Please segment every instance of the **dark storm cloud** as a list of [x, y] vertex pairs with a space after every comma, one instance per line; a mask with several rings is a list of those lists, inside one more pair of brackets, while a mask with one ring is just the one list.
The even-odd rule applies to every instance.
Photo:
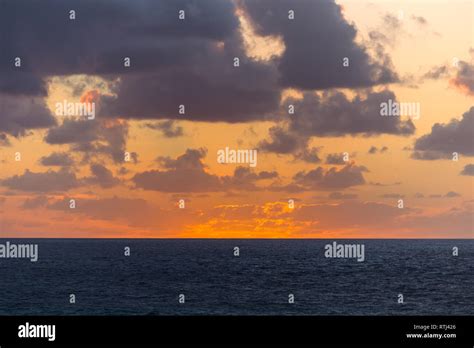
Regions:
[[474, 164], [467, 164], [463, 169], [460, 174], [462, 175], [469, 176], [474, 176]]
[[414, 151], [411, 158], [425, 160], [433, 160], [447, 158], [452, 158], [453, 152], [467, 156], [474, 156], [474, 140], [472, 131], [474, 128], [474, 107], [471, 107], [468, 111], [463, 114], [461, 120], [453, 119], [448, 123], [443, 124], [437, 123], [432, 126], [431, 132], [415, 140]]
[[52, 116], [43, 100], [40, 98], [36, 98], [17, 96], [8, 96], [0, 94], [0, 133], [17, 137], [22, 136], [27, 134], [28, 130], [44, 128], [52, 126], [56, 124], [54, 117]]
[[[313, 93], [305, 93], [302, 99], [289, 99], [287, 102], [295, 106], [297, 117], [292, 117], [288, 121], [270, 128], [269, 133], [270, 139], [259, 142], [259, 148], [264, 151], [280, 154], [292, 154], [298, 158], [307, 150], [308, 143], [311, 137], [341, 136], [352, 135], [374, 136], [382, 134], [389, 134], [407, 136], [414, 133], [415, 127], [411, 120], [403, 120], [398, 117], [381, 116], [381, 103], [386, 103], [390, 100], [397, 101], [394, 93], [388, 90], [378, 92], [369, 92], [361, 95], [357, 95], [351, 100], [341, 92], [335, 91], [317, 94]], [[383, 147], [380, 152], [384, 152], [389, 148]]]
[[[381, 64], [372, 60], [365, 48], [355, 43], [357, 31], [354, 26], [346, 22], [341, 12], [340, 6], [329, 0], [318, 1], [308, 0], [293, 1], [289, 0], [246, 0], [241, 2], [254, 25], [258, 34], [265, 36], [272, 35], [281, 36], [286, 46], [286, 50], [278, 62], [278, 68], [281, 74], [281, 82], [283, 86], [305, 89], [324, 89], [338, 87], [360, 87], [396, 81], [396, 74], [388, 68], [390, 64], [386, 61]], [[349, 67], [342, 67], [343, 57], [348, 57], [350, 61]], [[288, 10], [293, 10], [295, 14], [295, 20], [288, 20]]]
[[442, 66], [437, 66], [432, 68], [426, 73], [423, 76], [423, 78], [434, 79], [444, 78], [448, 76], [449, 76], [449, 70], [447, 66], [445, 65], [440, 65]]
[[[49, 129], [45, 137], [45, 141], [49, 144], [54, 145], [60, 145], [69, 144], [72, 150], [84, 153], [84, 160], [87, 161], [91, 158], [100, 154], [104, 154], [110, 157], [116, 163], [120, 163], [124, 161], [125, 151], [125, 147], [128, 135], [128, 124], [124, 122], [104, 122], [97, 120], [65, 119], [60, 126]], [[137, 155], [131, 152], [131, 158], [135, 163], [137, 160]]]
[[316, 147], [309, 148], [309, 140], [310, 140], [308, 136], [302, 136], [295, 132], [291, 132], [279, 125], [270, 128], [269, 131], [270, 139], [268, 140], [264, 139], [257, 144], [260, 151], [279, 154], [291, 154], [295, 160], [300, 160], [309, 163], [320, 163], [321, 161], [319, 154], [320, 148]]
[[[8, 0], [3, 2], [0, 20], [2, 32], [6, 33], [0, 58], [0, 89], [9, 93], [46, 94], [41, 78], [60, 75], [82, 74], [99, 75], [107, 79], [120, 78], [120, 82], [115, 88], [116, 96], [102, 96], [100, 116], [145, 119], [168, 119], [176, 117], [197, 121], [243, 122], [268, 118], [278, 110], [282, 87], [293, 86], [300, 88], [319, 89], [335, 87], [359, 87], [395, 81], [396, 77], [387, 61], [374, 62], [363, 47], [355, 43], [356, 29], [343, 18], [340, 7], [332, 1], [245, 1], [243, 6], [261, 34], [282, 35], [286, 49], [280, 60], [256, 61], [246, 56], [240, 31], [235, 2], [222, 0], [132, 1], [116, 0], [100, 2], [91, 0], [69, 1], [52, 0], [40, 2], [20, 2]], [[287, 12], [290, 7], [296, 11], [296, 19], [288, 26]], [[12, 59], [17, 56], [22, 58], [22, 68], [12, 68]], [[131, 67], [123, 67], [123, 57], [131, 57]], [[341, 65], [344, 57], [350, 58], [350, 65], [347, 69]], [[179, 20], [177, 12], [185, 9], [186, 20]], [[186, 113], [178, 116], [178, 105], [185, 105]], [[69, 20], [69, 10], [75, 10], [76, 19]], [[240, 67], [233, 66], [235, 56], [240, 59]], [[172, 130], [163, 129], [166, 135], [177, 134]], [[307, 159], [314, 162], [315, 158], [312, 153]]]

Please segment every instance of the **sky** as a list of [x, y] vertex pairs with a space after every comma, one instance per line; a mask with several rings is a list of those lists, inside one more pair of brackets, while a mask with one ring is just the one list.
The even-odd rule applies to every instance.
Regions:
[[[241, 0], [113, 1], [101, 2], [87, 0], [22, 2], [2, 0], [0, 49], [0, 237], [127, 238], [474, 238], [474, 41], [474, 3], [470, 1]], [[257, 163], [221, 163], [218, 154], [226, 149], [256, 152]], [[75, 111], [65, 116], [57, 107], [66, 104], [95, 106], [93, 118]], [[382, 115], [382, 106], [396, 103], [411, 106], [405, 114]]]

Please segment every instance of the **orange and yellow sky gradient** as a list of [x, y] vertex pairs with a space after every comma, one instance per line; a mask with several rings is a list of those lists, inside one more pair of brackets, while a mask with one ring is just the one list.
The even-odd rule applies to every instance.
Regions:
[[[88, 1], [29, 3], [8, 7], [0, 17], [5, 28], [0, 64], [0, 237], [121, 238], [474, 238], [474, 3], [470, 1], [275, 1], [204, 1], [111, 1], [95, 5]], [[255, 168], [247, 164], [217, 163], [218, 149], [257, 149], [259, 162]], [[57, 115], [55, 104], [64, 102], [95, 102], [97, 109], [95, 120]], [[381, 117], [379, 104], [391, 100], [420, 103], [420, 118], [405, 116]], [[131, 57], [131, 67], [123, 66], [123, 57]], [[14, 57], [21, 57], [22, 67], [14, 67]], [[179, 9], [185, 9], [186, 19], [178, 19]], [[69, 19], [70, 9], [76, 9], [76, 19]], [[180, 104], [185, 105], [185, 115], [177, 112]], [[288, 19], [288, 10], [294, 10], [294, 19]], [[290, 104], [295, 106], [294, 114], [287, 113]], [[75, 210], [69, 207], [71, 198], [76, 202]], [[349, 58], [349, 67], [343, 66], [343, 58]], [[234, 67], [234, 58], [239, 57], [240, 66]], [[350, 154], [348, 162], [342, 159], [344, 153]]]

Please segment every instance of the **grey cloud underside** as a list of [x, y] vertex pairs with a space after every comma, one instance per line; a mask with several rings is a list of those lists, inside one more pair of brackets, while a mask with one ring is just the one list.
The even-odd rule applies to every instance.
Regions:
[[[86, 120], [82, 119], [66, 118], [60, 125], [49, 129], [44, 138], [45, 142], [52, 145], [70, 145], [71, 150], [83, 153], [85, 163], [93, 157], [101, 154], [110, 158], [116, 163], [120, 163], [124, 161], [125, 149], [129, 129], [128, 124], [123, 122], [110, 124], [99, 120]], [[132, 161], [137, 162], [137, 154], [131, 153]]]
[[[282, 88], [289, 86], [302, 89], [323, 89], [335, 87], [363, 87], [396, 81], [396, 75], [385, 62], [375, 62], [361, 45], [355, 43], [356, 29], [343, 18], [340, 7], [332, 1], [289, 0], [236, 2], [223, 0], [133, 1], [115, 1], [99, 2], [90, 0], [70, 1], [17, 2], [9, 0], [2, 2], [1, 26], [4, 49], [0, 57], [0, 91], [9, 94], [45, 95], [44, 78], [56, 75], [87, 74], [122, 79], [116, 90], [117, 97], [106, 96], [101, 102], [100, 116], [145, 119], [162, 119], [178, 117], [178, 105], [184, 104], [187, 112], [179, 118], [201, 121], [241, 122], [264, 119], [277, 112]], [[245, 54], [236, 11], [236, 5], [244, 9], [260, 34], [281, 36], [287, 49], [281, 58], [268, 61], [252, 61]], [[22, 69], [13, 68], [13, 57], [22, 57]], [[287, 13], [290, 8], [296, 11], [295, 20], [289, 22]], [[131, 66], [127, 69], [123, 65], [123, 57], [131, 57]], [[350, 67], [345, 69], [342, 65], [342, 57], [350, 58]], [[183, 22], [178, 19], [178, 12], [185, 9], [186, 18]], [[233, 67], [233, 57], [240, 57], [240, 68]], [[69, 20], [70, 9], [76, 10], [76, 20]]]
[[452, 158], [454, 152], [467, 156], [474, 156], [474, 140], [473, 136], [474, 122], [474, 107], [471, 107], [468, 111], [463, 114], [461, 120], [453, 119], [448, 123], [443, 124], [437, 123], [432, 126], [431, 132], [416, 139], [412, 155], [412, 158], [422, 160], [431, 160]]
[[323, 94], [305, 93], [303, 100], [288, 101], [295, 105], [295, 110], [296, 117], [291, 117], [289, 125], [289, 130], [308, 136], [340, 136], [349, 134], [354, 135], [376, 135], [381, 134], [410, 135], [414, 133], [415, 127], [411, 120], [403, 120], [399, 117], [387, 116], [381, 116], [380, 112], [381, 108], [381, 103], [386, 103], [390, 99], [395, 102], [396, 98], [394, 93], [388, 90], [378, 92], [369, 92], [365, 95], [356, 95], [353, 99], [349, 99], [342, 93], [337, 91]]
[[[352, 100], [340, 92], [336, 91], [320, 93], [305, 93], [302, 99], [289, 99], [284, 103], [294, 105], [295, 113], [279, 124], [270, 128], [269, 133], [269, 139], [264, 140], [259, 143], [259, 148], [264, 151], [280, 154], [295, 154], [307, 152], [309, 140], [313, 137], [350, 136], [374, 136], [385, 134], [408, 136], [415, 132], [415, 126], [410, 119], [406, 120], [396, 116], [380, 116], [381, 103], [387, 103], [389, 99], [396, 101], [394, 93], [386, 89], [380, 92], [370, 91], [364, 94], [358, 94]], [[379, 151], [384, 152], [389, 149], [384, 146]]]
[[67, 191], [78, 187], [82, 184], [75, 174], [65, 169], [56, 172], [51, 170], [41, 173], [37, 173], [27, 170], [21, 175], [16, 175], [2, 180], [1, 184], [9, 189], [30, 192], [58, 192]]
[[40, 164], [44, 166], [69, 166], [73, 165], [74, 161], [73, 160], [67, 153], [61, 152], [54, 152], [47, 156], [43, 156], [40, 160]]

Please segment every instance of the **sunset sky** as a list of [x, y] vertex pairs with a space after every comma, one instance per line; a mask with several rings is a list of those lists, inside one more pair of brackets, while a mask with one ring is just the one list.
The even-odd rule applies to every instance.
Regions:
[[[257, 0], [97, 1], [2, 1], [0, 22], [0, 237], [235, 238], [474, 238], [474, 1]], [[218, 149], [257, 149], [257, 166], [217, 162]], [[56, 103], [95, 102], [96, 118], [56, 115]], [[420, 116], [380, 116], [380, 105], [389, 101], [419, 103]], [[180, 104], [185, 106], [185, 114], [178, 113]], [[70, 209], [70, 200], [74, 199], [77, 207]], [[294, 114], [287, 113], [290, 105], [294, 105]], [[179, 19], [179, 10], [184, 10], [185, 18]], [[124, 66], [125, 57], [130, 58], [130, 66]], [[21, 58], [21, 66], [15, 66], [16, 58]]]

